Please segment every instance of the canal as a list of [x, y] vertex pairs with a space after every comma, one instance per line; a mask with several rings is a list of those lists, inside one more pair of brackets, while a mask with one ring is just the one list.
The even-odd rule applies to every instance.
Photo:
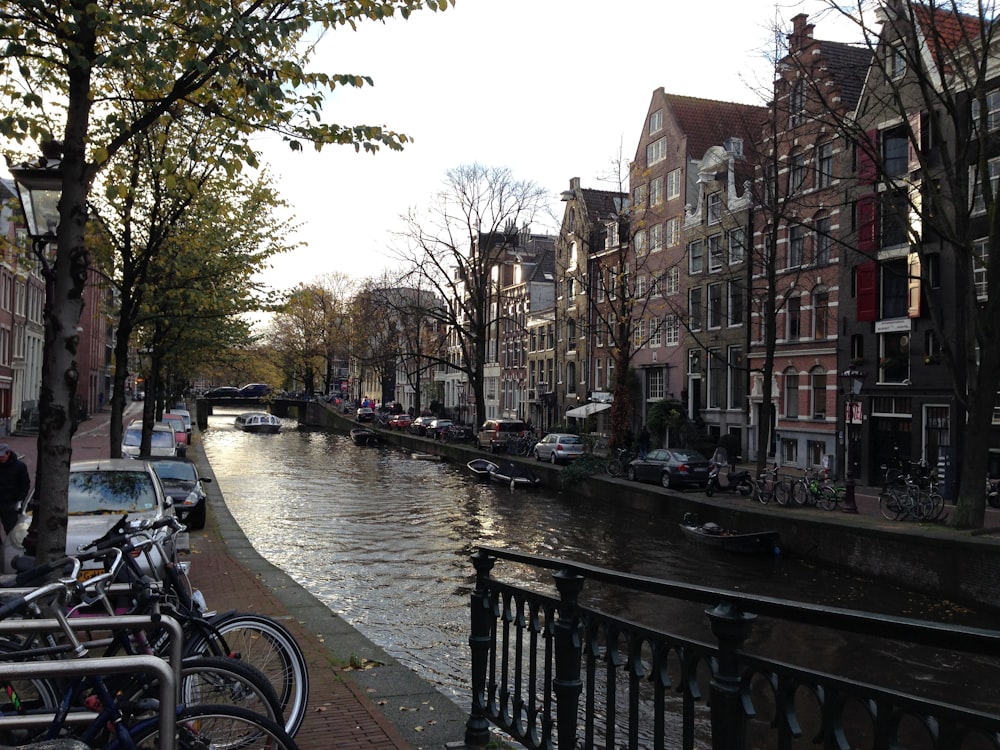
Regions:
[[[346, 435], [306, 429], [287, 419], [280, 435], [251, 435], [234, 429], [234, 414], [217, 409], [202, 434], [204, 449], [230, 510], [259, 554], [281, 569], [375, 643], [463, 705], [468, 705], [469, 596], [474, 579], [470, 556], [480, 544], [575, 560], [626, 572], [769, 596], [978, 627], [997, 627], [996, 617], [799, 559], [734, 558], [692, 545], [664, 518], [619, 507], [612, 501], [587, 500], [569, 493], [518, 490], [473, 480], [463, 465], [413, 459], [409, 453], [390, 447], [356, 447]], [[747, 648], [782, 660], [995, 711], [1000, 707], [1000, 690], [994, 685], [997, 663], [942, 651], [919, 649], [903, 644], [868, 643], [862, 638], [819, 629], [760, 623]], [[688, 636], [709, 639], [703, 608], [626, 596], [614, 591], [589, 591], [588, 605]], [[502, 578], [532, 574], [507, 567], [497, 567]]]

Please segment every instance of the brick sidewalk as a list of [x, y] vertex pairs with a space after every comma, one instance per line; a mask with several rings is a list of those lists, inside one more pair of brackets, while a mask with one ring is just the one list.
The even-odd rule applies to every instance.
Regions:
[[[368, 750], [409, 750], [463, 743], [465, 713], [434, 688], [401, 666], [255, 552], [230, 515], [215, 481], [207, 486], [209, 511], [205, 530], [191, 533], [191, 580], [202, 591], [209, 606], [218, 612], [233, 609], [275, 616], [289, 628], [305, 653], [310, 677], [310, 696], [305, 720], [295, 739], [301, 750], [327, 750], [331, 748], [364, 748]], [[100, 412], [81, 424], [73, 440], [73, 461], [109, 457], [109, 412]], [[34, 485], [37, 439], [33, 436], [0, 437], [26, 462]], [[197, 437], [189, 453], [205, 477], [212, 474]], [[355, 655], [374, 667], [357, 672], [345, 667]], [[124, 421], [128, 421], [142, 404], [130, 404]]]

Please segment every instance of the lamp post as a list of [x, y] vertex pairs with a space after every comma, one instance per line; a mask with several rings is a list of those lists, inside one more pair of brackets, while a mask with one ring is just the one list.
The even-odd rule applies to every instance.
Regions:
[[465, 424], [465, 405], [466, 381], [460, 381], [455, 385], [457, 386], [459, 407], [459, 418], [460, 424]]
[[855, 489], [855, 482], [851, 458], [851, 425], [862, 423], [859, 411], [855, 408], [860, 406], [861, 401], [858, 397], [862, 389], [866, 374], [860, 370], [848, 369], [838, 374], [845, 397], [845, 414], [844, 425], [846, 470], [845, 475], [845, 495], [843, 513], [857, 513]]
[[25, 220], [26, 231], [35, 243], [36, 251], [45, 244], [55, 241], [59, 222], [59, 203], [62, 191], [62, 183], [60, 145], [56, 143], [48, 143], [43, 146], [43, 156], [34, 162], [13, 163], [8, 159], [8, 168], [15, 182], [19, 200]]

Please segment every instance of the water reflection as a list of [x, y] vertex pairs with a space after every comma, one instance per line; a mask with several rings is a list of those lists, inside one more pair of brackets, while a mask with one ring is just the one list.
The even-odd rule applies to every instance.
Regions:
[[[468, 703], [468, 598], [474, 578], [469, 556], [480, 544], [566, 558], [627, 572], [777, 597], [804, 599], [824, 604], [993, 627], [993, 619], [820, 566], [796, 560], [735, 559], [687, 543], [672, 524], [654, 515], [621, 509], [613, 503], [542, 491], [518, 492], [473, 480], [461, 466], [412, 459], [408, 453], [389, 448], [360, 448], [343, 435], [300, 429], [289, 420], [280, 435], [251, 435], [232, 428], [233, 414], [216, 413], [201, 438], [229, 508], [256, 549], [387, 652], [432, 681], [463, 705]], [[814, 629], [787, 630], [761, 619], [749, 647], [793, 661], [800, 657], [832, 672], [859, 670], [898, 671], [901, 685], [928, 680], [944, 691], [979, 682], [968, 672], [937, 664], [925, 653], [904, 647], [872, 646], [872, 658], [858, 659], [859, 640]], [[592, 588], [589, 602], [605, 611], [647, 621], [674, 631], [706, 637], [704, 609]], [[993, 694], [978, 692], [981, 703], [999, 705]], [[503, 576], [515, 569], [504, 562]]]

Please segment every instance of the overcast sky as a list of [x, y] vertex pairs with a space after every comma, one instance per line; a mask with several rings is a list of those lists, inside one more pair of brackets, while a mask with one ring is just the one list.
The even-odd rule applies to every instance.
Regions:
[[[315, 69], [371, 76], [375, 86], [335, 94], [327, 106], [328, 120], [344, 125], [385, 125], [414, 139], [402, 152], [357, 153], [345, 146], [291, 153], [282, 143], [266, 147], [265, 157], [301, 227], [296, 239], [308, 242], [308, 248], [276, 258], [266, 281], [281, 290], [337, 270], [361, 278], [393, 266], [386, 250], [401, 215], [411, 207], [426, 206], [449, 168], [476, 162], [489, 167], [508, 167], [516, 179], [533, 181], [552, 195], [552, 211], [562, 217], [558, 196], [576, 175], [586, 188], [617, 189], [617, 183], [607, 181], [619, 153], [628, 161], [633, 157], [653, 90], [661, 86], [671, 93], [760, 105], [773, 76], [768, 64], [776, 17], [785, 29], [791, 16], [804, 11], [817, 23], [816, 37], [850, 42], [849, 31], [818, 15], [824, 0], [777, 4], [763, 0], [718, 0], [704, 3], [667, 0], [461, 0], [442, 14], [420, 11], [407, 20], [362, 24], [358, 31], [338, 30], [321, 40]], [[537, 225], [535, 231], [554, 231], [556, 227]]]

